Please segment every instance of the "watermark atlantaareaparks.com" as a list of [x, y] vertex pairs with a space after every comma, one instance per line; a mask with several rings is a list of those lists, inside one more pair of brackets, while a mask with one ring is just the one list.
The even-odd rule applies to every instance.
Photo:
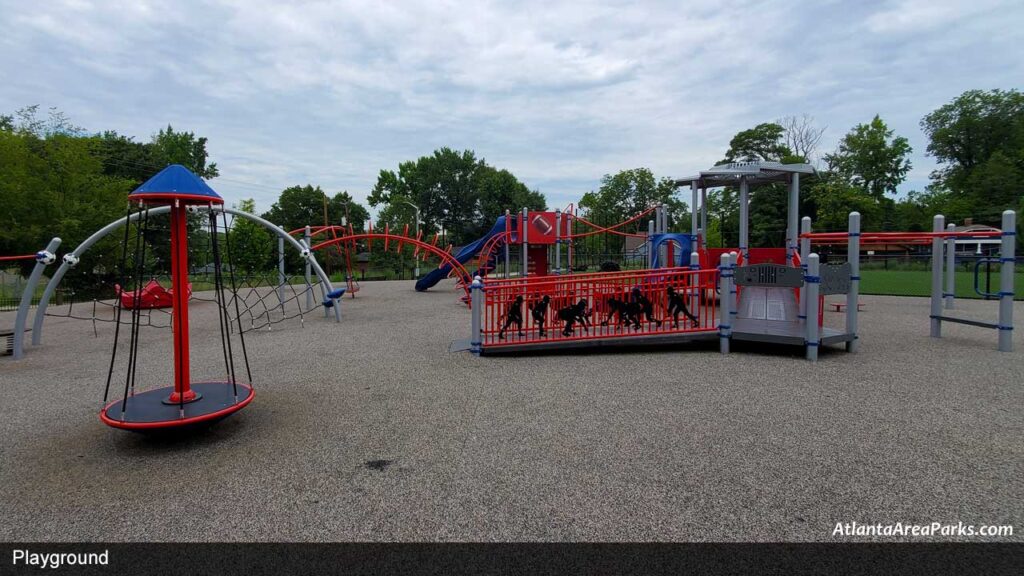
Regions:
[[886, 524], [884, 523], [866, 524], [855, 522], [837, 522], [832, 531], [832, 537], [974, 537], [1012, 537], [1014, 533], [1014, 525], [976, 525], [959, 522], [952, 524], [937, 522], [926, 524], [914, 524], [898, 522]]

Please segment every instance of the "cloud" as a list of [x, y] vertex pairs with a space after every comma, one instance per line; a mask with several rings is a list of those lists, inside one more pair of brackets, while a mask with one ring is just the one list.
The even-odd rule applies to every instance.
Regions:
[[596, 187], [603, 174], [644, 165], [664, 176], [689, 174], [719, 160], [736, 132], [785, 115], [811, 114], [828, 127], [823, 151], [829, 151], [846, 131], [878, 113], [915, 146], [915, 170], [906, 189], [923, 186], [932, 167], [918, 123], [923, 115], [969, 88], [1018, 88], [1024, 72], [1019, 50], [1024, 9], [1019, 3], [978, 0], [971, 2], [806, 3], [793, 0], [730, 2], [405, 2], [140, 1], [126, 4], [74, 1], [28, 4], [0, 0], [0, 72], [7, 81], [0, 88], [0, 111], [35, 103], [59, 107], [90, 130], [112, 129], [145, 138], [168, 123], [209, 137], [212, 154], [223, 175], [214, 184], [229, 200], [252, 196], [264, 210], [287, 185], [311, 183], [365, 197], [379, 172], [443, 146], [473, 149], [491, 164], [507, 168], [559, 206]]

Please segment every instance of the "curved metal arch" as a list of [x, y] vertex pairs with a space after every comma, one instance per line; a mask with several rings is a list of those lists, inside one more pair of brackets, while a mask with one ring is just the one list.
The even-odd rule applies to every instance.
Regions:
[[[171, 206], [158, 206], [135, 212], [124, 218], [117, 219], [91, 235], [67, 255], [77, 259], [100, 240], [127, 223], [137, 221], [144, 214], [157, 215], [169, 212]], [[37, 345], [41, 344], [42, 329], [48, 304], [57, 287], [66, 273], [73, 266], [63, 259], [61, 264], [48, 283], [39, 301], [33, 323], [32, 344]], [[214, 206], [198, 206], [197, 210], [213, 210], [250, 220], [270, 230], [301, 252], [306, 248], [304, 241], [295, 239], [280, 227], [256, 215], [221, 205]], [[333, 291], [333, 286], [311, 251], [309, 258], [312, 267], [324, 285], [327, 292]]]
[[508, 231], [499, 233], [490, 238], [481, 250], [477, 262], [477, 268], [478, 270], [482, 269], [491, 256], [491, 253], [499, 246], [501, 242], [511, 242], [512, 232]]
[[350, 242], [354, 242], [365, 239], [370, 240], [384, 240], [410, 244], [416, 246], [441, 258], [444, 263], [450, 265], [453, 272], [458, 272], [465, 285], [465, 289], [468, 295], [469, 285], [473, 278], [460, 262], [450, 253], [434, 245], [411, 237], [388, 233], [369, 232], [342, 236], [313, 245], [310, 250], [318, 250], [333, 245]]

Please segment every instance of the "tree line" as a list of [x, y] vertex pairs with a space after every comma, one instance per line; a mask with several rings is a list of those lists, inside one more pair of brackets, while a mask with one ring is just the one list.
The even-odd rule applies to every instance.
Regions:
[[[732, 136], [721, 162], [757, 160], [815, 164], [818, 174], [802, 181], [801, 214], [813, 217], [817, 230], [843, 230], [849, 210], [861, 211], [865, 230], [928, 230], [934, 213], [944, 213], [948, 219], [998, 225], [1003, 209], [1023, 209], [1024, 149], [1024, 95], [1015, 90], [970, 90], [921, 118], [921, 127], [928, 138], [927, 154], [939, 161], [927, 187], [898, 197], [896, 192], [911, 169], [909, 141], [876, 116], [851, 128], [832, 152], [818, 150], [824, 129], [808, 116], [793, 116], [756, 125]], [[127, 193], [170, 163], [181, 163], [205, 179], [215, 179], [220, 171], [207, 155], [207, 138], [166, 126], [144, 141], [112, 131], [88, 132], [54, 108], [42, 113], [36, 105], [0, 117], [0, 254], [32, 253], [51, 237], [60, 235], [66, 248], [75, 246], [100, 227], [124, 215]], [[547, 209], [543, 193], [527, 186], [508, 170], [490, 165], [472, 151], [441, 148], [428, 155], [380, 171], [366, 201], [378, 211], [377, 226], [415, 230], [417, 212], [424, 237], [443, 232], [449, 242], [458, 245], [477, 239], [507, 209]], [[641, 167], [604, 175], [598, 189], [582, 195], [579, 214], [603, 226], [624, 221], [655, 202], [665, 203], [676, 217], [671, 226], [681, 232], [689, 229], [685, 197], [668, 178]], [[263, 217], [288, 229], [323, 223], [347, 223], [362, 232], [370, 212], [346, 191], [329, 193], [313, 183], [286, 187]], [[787, 191], [781, 184], [753, 188], [750, 214], [752, 246], [782, 246]], [[709, 197], [709, 241], [712, 245], [737, 243], [738, 190], [728, 188]], [[238, 223], [240, 237], [252, 237], [252, 253], [240, 256], [246, 269], [271, 269], [277, 260], [271, 239], [262, 229]], [[92, 252], [90, 265], [106, 272], [115, 268], [116, 242], [110, 239]], [[583, 241], [578, 248], [594, 251], [622, 249], [621, 237]], [[647, 223], [638, 221], [624, 231], [643, 232]], [[241, 209], [255, 211], [255, 203], [250, 199], [238, 202]]]

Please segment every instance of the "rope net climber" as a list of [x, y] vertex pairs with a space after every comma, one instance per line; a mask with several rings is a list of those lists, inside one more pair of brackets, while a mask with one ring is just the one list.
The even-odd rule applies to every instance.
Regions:
[[[219, 273], [234, 275], [237, 290], [228, 295], [229, 328], [231, 332], [270, 330], [280, 325], [304, 325], [305, 318], [321, 309], [325, 290], [318, 275], [306, 273], [303, 260], [296, 250], [284, 251], [275, 237], [261, 226], [227, 213], [210, 221], [207, 212], [188, 213], [190, 290], [189, 306], [198, 307], [216, 303], [215, 285], [218, 268], [215, 263], [214, 242], [230, 237], [234, 263], [221, 262]], [[128, 239], [127, 243], [117, 233], [106, 239], [105, 249], [85, 254], [74, 272], [66, 277], [57, 305], [47, 309], [46, 316], [92, 321], [94, 335], [99, 335], [99, 325], [131, 322], [127, 315], [117, 313], [120, 308], [134, 311], [134, 318], [140, 327], [168, 329], [172, 327], [172, 314], [166, 292], [171, 284], [169, 255], [160, 240], [170, 235], [170, 222], [166, 213], [150, 217], [144, 216], [128, 222], [123, 233]], [[108, 256], [123, 252], [130, 261], [139, 263], [142, 276], [120, 289], [121, 285]], [[154, 282], [163, 291], [155, 302], [150, 299]]]

